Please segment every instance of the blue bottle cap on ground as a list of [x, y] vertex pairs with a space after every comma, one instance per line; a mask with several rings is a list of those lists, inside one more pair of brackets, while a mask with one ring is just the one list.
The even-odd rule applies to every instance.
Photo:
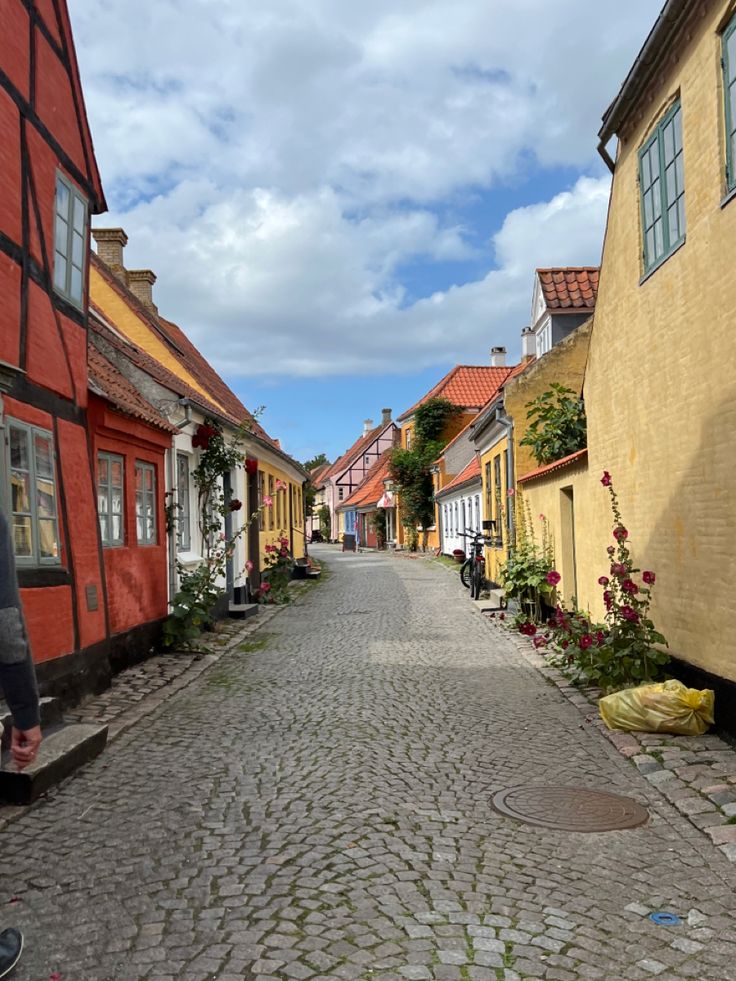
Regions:
[[649, 918], [658, 925], [663, 925], [668, 926], [673, 925], [677, 925], [681, 922], [679, 917], [673, 913], [665, 912], [654, 912], [649, 915]]

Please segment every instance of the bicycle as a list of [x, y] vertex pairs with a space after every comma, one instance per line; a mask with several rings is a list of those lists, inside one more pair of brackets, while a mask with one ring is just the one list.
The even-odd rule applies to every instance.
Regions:
[[478, 600], [485, 581], [485, 560], [483, 551], [484, 545], [488, 541], [481, 532], [466, 532], [458, 533], [460, 537], [472, 538], [471, 547], [471, 552], [462, 565], [460, 571], [460, 576], [462, 584], [471, 591], [471, 599]]

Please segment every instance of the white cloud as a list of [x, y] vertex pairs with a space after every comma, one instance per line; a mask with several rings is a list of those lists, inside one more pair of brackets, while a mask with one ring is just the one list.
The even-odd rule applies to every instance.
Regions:
[[112, 213], [97, 223], [123, 224], [130, 236], [129, 265], [155, 267], [159, 307], [188, 330], [207, 356], [230, 374], [365, 372], [481, 357], [493, 342], [516, 348], [516, 334], [526, 320], [533, 266], [598, 260], [608, 180], [588, 177], [551, 201], [512, 211], [491, 244], [487, 276], [409, 305], [401, 267], [476, 258], [467, 229], [437, 219], [441, 207], [470, 194], [501, 193], [503, 182], [541, 166], [564, 165], [592, 174], [597, 123], [658, 11], [658, 0], [621, 0], [603, 35], [582, 0], [559, 0], [553, 10], [541, 0], [421, 0], [354, 2], [337, 0], [156, 0], [69, 0], [97, 152]]

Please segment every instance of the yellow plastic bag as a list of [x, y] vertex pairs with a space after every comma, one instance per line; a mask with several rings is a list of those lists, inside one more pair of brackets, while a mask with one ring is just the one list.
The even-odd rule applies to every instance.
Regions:
[[599, 699], [600, 714], [609, 729], [685, 735], [702, 735], [714, 721], [714, 691], [690, 689], [675, 679], [662, 683], [648, 684], [632, 689], [623, 690]]

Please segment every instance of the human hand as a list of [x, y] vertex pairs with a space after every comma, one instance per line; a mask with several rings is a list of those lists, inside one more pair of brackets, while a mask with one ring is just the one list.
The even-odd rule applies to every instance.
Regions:
[[19, 771], [35, 761], [42, 738], [42, 733], [39, 725], [27, 730], [23, 730], [13, 727], [11, 737], [11, 755]]

